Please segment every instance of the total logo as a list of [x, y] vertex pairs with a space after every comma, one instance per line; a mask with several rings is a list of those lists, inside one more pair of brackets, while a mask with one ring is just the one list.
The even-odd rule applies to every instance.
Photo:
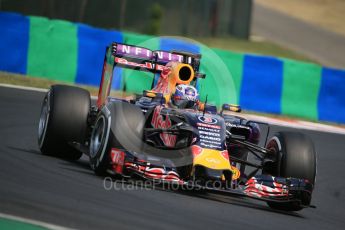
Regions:
[[206, 158], [205, 160], [211, 163], [218, 164], [220, 163], [220, 161], [216, 159], [212, 158]]
[[203, 123], [211, 124], [215, 124], [219, 121], [217, 119], [207, 116], [198, 116], [198, 120], [202, 122]]

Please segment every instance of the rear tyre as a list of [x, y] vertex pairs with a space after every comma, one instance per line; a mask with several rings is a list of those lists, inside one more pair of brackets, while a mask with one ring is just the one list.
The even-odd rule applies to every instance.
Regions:
[[62, 85], [53, 85], [44, 98], [41, 109], [38, 132], [38, 143], [42, 154], [59, 157], [70, 160], [78, 160], [82, 155], [82, 153], [71, 146], [71, 143], [75, 142], [84, 144], [87, 136], [88, 126], [87, 122], [90, 109], [90, 96], [89, 92], [83, 89], [75, 87]]
[[145, 120], [142, 111], [137, 107], [131, 104], [124, 102], [115, 102], [99, 111], [95, 125], [91, 135], [90, 146], [90, 164], [96, 175], [103, 176], [107, 174], [109, 169], [111, 169], [111, 164], [110, 153], [112, 148], [137, 152], [140, 152], [143, 143], [142, 138]]
[[[267, 149], [269, 149], [273, 152], [276, 159], [275, 163], [264, 166], [263, 174], [269, 174], [274, 176], [289, 177], [302, 179], [306, 179], [314, 185], [316, 174], [316, 153], [312, 141], [303, 134], [290, 132], [280, 132], [271, 138], [267, 145]], [[300, 203], [283, 203], [267, 202], [270, 207], [281, 210], [290, 211], [298, 211], [303, 208]], [[302, 203], [310, 204], [310, 199], [311, 198], [304, 198], [309, 200], [303, 200]]]

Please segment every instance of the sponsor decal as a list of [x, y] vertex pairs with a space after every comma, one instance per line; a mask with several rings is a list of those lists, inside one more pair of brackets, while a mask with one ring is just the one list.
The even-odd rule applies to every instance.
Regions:
[[122, 58], [116, 57], [115, 60], [116, 63], [126, 65], [137, 67], [145, 68], [150, 69], [154, 68], [153, 67], [152, 63], [148, 62], [141, 63], [131, 62], [124, 58]]
[[142, 58], [147, 58], [151, 59], [152, 57], [152, 51], [148, 49], [142, 47], [132, 46], [121, 44], [117, 44], [116, 53], [117, 55], [121, 55], [136, 56]]
[[[154, 111], [153, 116], [151, 121], [151, 125], [155, 128], [159, 128], [166, 129], [171, 127], [172, 123], [167, 113], [165, 116], [161, 115], [161, 110], [164, 108], [160, 106], [157, 106]], [[161, 132], [160, 137], [163, 142], [165, 146], [170, 147], [174, 147], [176, 142], [176, 135], [166, 134], [167, 133], [162, 133]]]
[[221, 147], [221, 143], [222, 143], [220, 131], [220, 126], [210, 124], [198, 123], [197, 124], [199, 133], [200, 143], [201, 146], [207, 148], [216, 149], [220, 149]]
[[164, 51], [152, 51], [148, 49], [142, 47], [132, 46], [121, 44], [117, 44], [116, 54], [126, 56], [126, 55], [141, 58], [152, 59], [154, 55], [156, 56], [158, 61], [168, 62], [171, 61], [181, 62], [183, 61], [183, 57], [182, 55], [174, 54]]
[[221, 163], [221, 161], [213, 158], [205, 158], [205, 160], [211, 163], [217, 164]]
[[131, 66], [136, 67], [143, 68], [151, 70], [155, 69], [161, 71], [165, 68], [164, 67], [163, 65], [156, 64], [156, 65], [149, 62], [140, 63], [128, 61], [127, 59], [123, 58], [116, 57], [115, 60], [115, 62], [119, 64]]
[[125, 159], [125, 154], [124, 152], [114, 148], [112, 148], [111, 151], [111, 159], [112, 167], [115, 173], [122, 174], [123, 170], [124, 163]]
[[230, 123], [231, 122], [227, 122], [224, 124], [228, 127], [232, 127], [245, 129], [249, 129], [250, 131], [250, 127], [242, 125]]
[[197, 123], [197, 127], [198, 126], [214, 129], [221, 129], [221, 127], [217, 125], [206, 124], [202, 123]]
[[220, 146], [218, 145], [209, 144], [205, 143], [207, 141], [204, 141], [199, 144], [205, 148], [214, 149], [220, 148]]
[[214, 133], [212, 132], [199, 130], [199, 134], [208, 135], [216, 137], [220, 137], [220, 134], [218, 133]]
[[163, 61], [171, 61], [182, 62], [183, 60], [183, 56], [181, 55], [175, 54], [169, 53], [171, 52], [159, 51], [154, 51], [153, 53], [157, 55], [157, 59]]
[[202, 139], [204, 140], [200, 140], [204, 143], [208, 143], [213, 144], [218, 146], [216, 147], [220, 147], [220, 143], [219, 142], [211, 141], [206, 139]]
[[220, 143], [221, 139], [222, 138], [218, 138], [210, 136], [204, 135], [203, 135], [198, 136], [202, 139], [211, 140], [215, 141], [219, 141]]
[[216, 133], [218, 133], [222, 130], [216, 129], [212, 129], [200, 126], [198, 128], [199, 132], [200, 130]]
[[219, 121], [218, 120], [212, 117], [206, 116], [198, 116], [198, 120], [202, 122], [202, 123], [211, 124], [215, 124]]

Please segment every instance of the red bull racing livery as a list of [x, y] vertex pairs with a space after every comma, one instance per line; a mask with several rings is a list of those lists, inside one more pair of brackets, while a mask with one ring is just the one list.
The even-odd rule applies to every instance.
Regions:
[[[124, 44], [112, 43], [106, 50], [98, 98], [96, 106], [92, 106], [89, 93], [77, 87], [58, 85], [52, 86], [43, 101], [38, 134], [38, 142], [42, 153], [78, 161], [82, 154], [88, 154], [92, 170], [98, 175], [111, 175], [129, 178], [135, 175], [147, 180], [176, 184], [180, 186], [189, 186], [211, 192], [220, 192], [229, 195], [247, 197], [266, 201], [270, 207], [282, 210], [297, 211], [310, 206], [316, 173], [316, 159], [314, 147], [310, 139], [300, 133], [282, 132], [271, 135], [269, 125], [245, 119], [238, 115], [241, 110], [237, 105], [224, 104], [219, 111], [216, 106], [197, 100], [187, 104], [192, 106], [183, 108], [175, 106], [171, 102], [175, 89], [181, 85], [195, 86], [207, 76], [199, 72], [201, 55], [183, 52], [154, 51], [141, 47]], [[115, 98], [109, 96], [114, 69], [118, 67], [151, 72], [153, 76], [152, 88], [131, 99]], [[195, 97], [195, 92], [191, 88], [187, 96]], [[265, 136], [262, 130], [266, 130]], [[174, 96], [179, 99], [179, 95]]]

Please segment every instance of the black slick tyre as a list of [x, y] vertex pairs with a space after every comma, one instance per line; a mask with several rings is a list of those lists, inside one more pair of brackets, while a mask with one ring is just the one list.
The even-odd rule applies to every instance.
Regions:
[[[263, 173], [287, 178], [292, 177], [292, 178], [307, 179], [310, 183], [314, 185], [315, 181], [316, 173], [316, 155], [315, 151], [314, 146], [311, 140], [304, 135], [300, 133], [288, 132], [279, 132], [272, 137], [269, 141], [266, 147], [271, 150], [274, 155], [276, 159], [275, 163], [268, 165], [264, 168]], [[283, 203], [267, 202], [270, 207], [281, 210], [290, 211], [299, 211], [304, 207], [297, 203]], [[311, 201], [305, 201], [307, 203]]]
[[90, 164], [96, 175], [105, 176], [111, 168], [111, 163], [110, 154], [112, 147], [124, 151], [140, 152], [142, 148], [143, 142], [142, 138], [143, 136], [143, 129], [145, 121], [142, 111], [137, 107], [129, 103], [117, 101], [103, 107], [98, 114], [91, 136], [90, 143]]
[[79, 143], [83, 144], [86, 141], [88, 129], [88, 116], [90, 109], [90, 96], [89, 92], [83, 89], [75, 87], [62, 85], [53, 85], [44, 98], [41, 109], [38, 132], [38, 143], [42, 154], [58, 157], [70, 160], [77, 160], [82, 156], [81, 152], [72, 147], [71, 143]]

